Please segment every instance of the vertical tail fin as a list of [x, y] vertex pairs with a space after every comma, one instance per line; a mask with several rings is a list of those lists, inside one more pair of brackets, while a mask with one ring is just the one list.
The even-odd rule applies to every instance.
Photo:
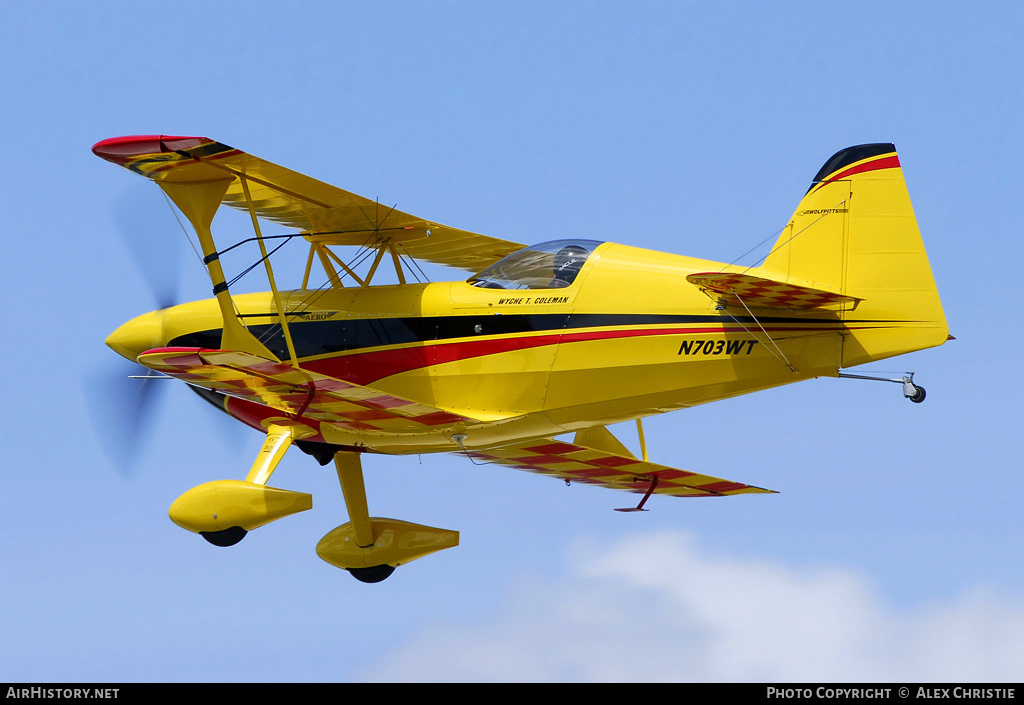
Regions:
[[850, 147], [835, 154], [822, 167], [760, 270], [766, 277], [864, 299], [854, 309], [842, 312], [849, 333], [843, 339], [842, 368], [942, 344], [949, 337], [946, 322], [894, 145], [881, 143]]

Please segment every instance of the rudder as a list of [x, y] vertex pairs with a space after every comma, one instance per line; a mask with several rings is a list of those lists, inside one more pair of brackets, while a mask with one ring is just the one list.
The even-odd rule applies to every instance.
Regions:
[[809, 286], [863, 299], [854, 309], [841, 312], [848, 331], [844, 336], [841, 363], [842, 368], [942, 344], [948, 337], [947, 325], [894, 145], [887, 142], [850, 147], [834, 154], [822, 167], [760, 270], [763, 276], [798, 285]]

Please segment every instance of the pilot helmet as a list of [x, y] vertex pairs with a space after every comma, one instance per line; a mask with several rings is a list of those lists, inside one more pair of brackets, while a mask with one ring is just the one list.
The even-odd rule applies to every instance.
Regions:
[[556, 254], [554, 260], [554, 277], [571, 283], [575, 278], [589, 254], [585, 248], [577, 245], [567, 245], [559, 250]]

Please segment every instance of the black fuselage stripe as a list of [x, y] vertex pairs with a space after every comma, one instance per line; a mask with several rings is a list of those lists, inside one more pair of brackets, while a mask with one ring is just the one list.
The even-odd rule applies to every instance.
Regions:
[[[707, 314], [693, 315], [626, 314], [540, 314], [500, 315], [488, 314], [398, 318], [372, 318], [317, 321], [292, 321], [289, 326], [297, 355], [302, 358], [384, 346], [443, 341], [469, 337], [551, 332], [604, 327], [617, 328], [632, 326], [710, 325], [809, 324], [848, 325], [867, 321], [841, 321], [838, 317], [814, 318], [727, 316]], [[247, 328], [281, 359], [287, 359], [288, 353], [279, 324], [250, 324]], [[213, 329], [180, 336], [168, 342], [169, 346], [216, 348], [220, 346], [221, 329]]]

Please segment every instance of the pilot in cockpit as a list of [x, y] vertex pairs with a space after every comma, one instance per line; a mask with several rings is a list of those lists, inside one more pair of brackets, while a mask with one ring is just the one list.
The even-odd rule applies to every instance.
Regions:
[[474, 287], [513, 290], [562, 288], [573, 284], [582, 268], [594, 250], [603, 243], [593, 240], [567, 240], [563, 239], [541, 243], [509, 254], [467, 281]]
[[559, 250], [556, 254], [554, 260], [553, 278], [549, 285], [553, 288], [560, 288], [570, 285], [575, 279], [586, 260], [589, 254], [586, 249], [577, 245], [568, 245]]

